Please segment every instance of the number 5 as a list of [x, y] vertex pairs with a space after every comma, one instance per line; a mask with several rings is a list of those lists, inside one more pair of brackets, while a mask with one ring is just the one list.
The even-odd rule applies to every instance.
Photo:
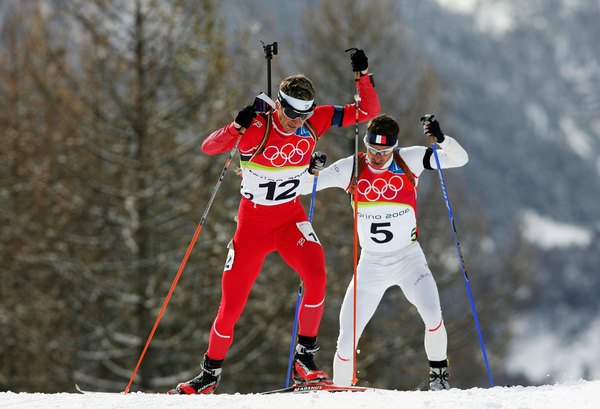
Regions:
[[372, 240], [377, 243], [382, 244], [391, 241], [393, 238], [393, 233], [389, 230], [382, 229], [386, 227], [392, 226], [390, 222], [385, 223], [372, 223], [370, 231], [373, 235], [381, 234], [385, 235], [383, 239], [379, 239], [375, 236], [371, 236]]

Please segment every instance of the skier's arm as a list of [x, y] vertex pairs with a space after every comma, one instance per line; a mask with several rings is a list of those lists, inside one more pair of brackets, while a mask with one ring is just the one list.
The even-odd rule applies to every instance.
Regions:
[[[360, 123], [375, 117], [380, 111], [380, 106], [378, 96], [375, 90], [373, 78], [368, 72], [368, 59], [362, 50], [357, 50], [352, 56], [352, 67], [353, 71], [360, 70], [361, 75], [357, 83], [359, 96], [358, 107], [358, 119]], [[313, 115], [309, 120], [314, 127], [320, 137], [331, 127], [343, 127], [355, 124], [356, 118], [356, 107], [355, 103], [351, 103], [344, 105], [327, 105], [317, 106]]]
[[240, 133], [239, 129], [235, 127], [234, 122], [212, 132], [202, 143], [202, 151], [207, 154], [212, 155], [218, 154], [232, 149], [235, 144], [235, 142]]
[[[376, 116], [380, 111], [380, 106], [378, 96], [375, 90], [372, 76], [368, 75], [362, 76], [358, 82], [359, 94], [360, 98], [359, 103], [359, 122], [363, 122]], [[343, 117], [339, 124], [333, 125], [343, 127], [355, 124], [356, 116], [356, 109], [355, 104], [348, 104], [343, 107]]]
[[[423, 123], [423, 134], [429, 138], [430, 143], [436, 143], [441, 149], [435, 149], [440, 162], [439, 167], [446, 168], [459, 167], [465, 165], [468, 161], [468, 155], [464, 148], [454, 139], [444, 134], [438, 121], [433, 114], [426, 114], [420, 119]], [[438, 168], [433, 149], [432, 147], [426, 149], [422, 147], [403, 148], [400, 152], [401, 155], [413, 172], [418, 176], [425, 169], [432, 170]], [[422, 162], [417, 161], [422, 154]]]
[[[468, 161], [468, 154], [464, 148], [453, 138], [446, 135], [444, 141], [437, 145], [442, 149], [436, 149], [440, 162], [440, 166], [443, 168], [463, 167]], [[428, 162], [425, 158], [424, 163], [429, 163], [431, 169], [437, 169], [437, 165], [433, 153], [433, 149], [429, 147], [428, 151], [432, 151]]]
[[[314, 126], [319, 136], [321, 136], [331, 127], [343, 127], [355, 124], [356, 116], [355, 117], [356, 108], [355, 103], [343, 105], [321, 105], [316, 107], [314, 113], [309, 119], [310, 123]], [[359, 122], [363, 122], [376, 116], [380, 111], [379, 99], [369, 76], [365, 74], [359, 81], [359, 93], [360, 97], [359, 106]]]
[[[346, 189], [351, 180], [353, 165], [353, 156], [339, 160], [318, 173], [318, 179], [317, 190], [335, 187]], [[313, 189], [314, 176], [307, 172], [303, 180], [301, 187], [301, 194], [311, 194]]]
[[[350, 49], [346, 51], [351, 51], [351, 59], [352, 71], [359, 75], [357, 83], [358, 91], [358, 121], [361, 122], [374, 117], [380, 112], [380, 107], [378, 97], [375, 91], [373, 77], [368, 75], [369, 67], [368, 59], [364, 51], [359, 49]], [[344, 107], [344, 114], [339, 126], [348, 126], [356, 122], [357, 116], [355, 104], [351, 104]]]
[[[418, 177], [425, 169], [432, 170], [438, 169], [433, 152], [431, 147], [427, 148], [422, 146], [414, 146], [399, 149], [400, 154], [413, 173]], [[445, 140], [437, 144], [440, 147], [436, 149], [442, 169], [464, 166], [468, 161], [468, 154], [464, 148], [452, 137], [445, 135]]]
[[252, 135], [256, 134], [257, 122], [257, 114], [256, 110], [252, 105], [248, 105], [238, 112], [233, 122], [211, 133], [203, 142], [202, 147], [202, 152], [213, 155], [221, 153], [232, 149], [237, 139], [242, 133], [246, 135], [244, 139], [248, 141]]

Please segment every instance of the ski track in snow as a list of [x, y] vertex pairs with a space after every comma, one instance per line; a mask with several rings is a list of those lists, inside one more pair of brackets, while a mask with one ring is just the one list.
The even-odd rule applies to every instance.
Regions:
[[164, 394], [148, 394], [136, 392], [125, 395], [120, 393], [57, 393], [53, 394], [0, 392], [0, 408], [46, 409], [50, 408], [71, 409], [152, 408], [203, 409], [287, 409], [291, 408], [312, 409], [361, 409], [433, 409], [437, 408], [450, 409], [595, 409], [599, 407], [598, 398], [600, 394], [600, 380], [532, 387], [510, 387], [476, 388], [464, 390], [455, 389], [440, 392], [371, 390], [366, 392], [339, 392], [335, 393], [321, 392], [313, 392], [301, 394], [276, 394], [272, 395], [250, 394], [223, 394], [192, 396], [172, 396]]

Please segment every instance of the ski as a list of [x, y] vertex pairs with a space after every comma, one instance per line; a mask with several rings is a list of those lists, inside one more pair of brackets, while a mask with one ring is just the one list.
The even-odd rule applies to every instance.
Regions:
[[[282, 393], [305, 393], [322, 391], [329, 392], [362, 392], [373, 389], [372, 388], [353, 386], [341, 386], [326, 384], [316, 384], [301, 385], [300, 384], [280, 389], [272, 390], [259, 393], [264, 395]], [[93, 391], [83, 389], [76, 383], [75, 387], [78, 392], [82, 394], [99, 395], [124, 395], [123, 392]], [[142, 393], [141, 391], [136, 393]]]
[[299, 384], [288, 387], [280, 389], [263, 392], [261, 394], [291, 393], [304, 393], [320, 391], [333, 392], [364, 392], [370, 389], [365, 387], [351, 386], [340, 386], [328, 384], [309, 384], [305, 385]]
[[78, 384], [75, 384], [75, 386], [76, 390], [80, 393], [85, 394], [98, 393], [91, 391], [82, 389]]
[[112, 394], [110, 395], [119, 394], [123, 394], [123, 392], [118, 392], [98, 391], [92, 391], [83, 389], [77, 384], [75, 384], [75, 387], [78, 392], [84, 394]]
[[423, 381], [414, 388], [413, 391], [423, 391], [428, 389], [425, 389], [427, 382]]

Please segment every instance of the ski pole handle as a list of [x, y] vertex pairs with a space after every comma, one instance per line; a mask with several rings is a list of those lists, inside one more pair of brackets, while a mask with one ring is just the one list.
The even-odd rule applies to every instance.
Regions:
[[360, 79], [361, 73], [365, 73], [368, 68], [368, 59], [363, 50], [359, 50], [357, 47], [351, 47], [353, 48], [346, 49], [345, 52], [349, 52], [351, 60], [352, 68], [355, 74], [355, 79], [356, 83]]
[[[423, 125], [423, 127], [427, 126], [433, 122], [436, 115], [432, 114], [426, 114], [420, 118], [421, 121]], [[430, 144], [434, 144], [438, 142], [437, 138], [431, 133], [425, 133], [428, 135]]]

